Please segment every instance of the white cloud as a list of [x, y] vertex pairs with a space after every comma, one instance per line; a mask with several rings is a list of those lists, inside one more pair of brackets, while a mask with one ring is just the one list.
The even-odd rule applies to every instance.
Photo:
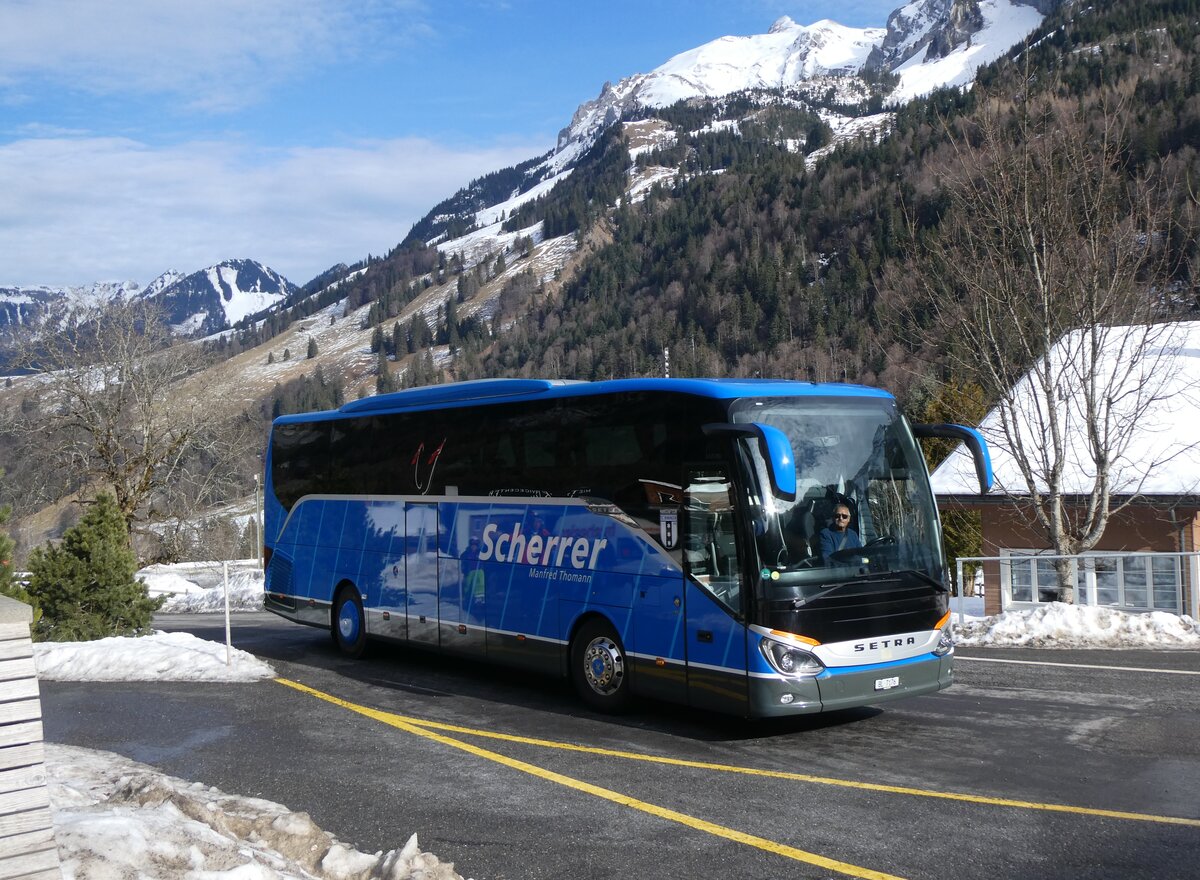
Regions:
[[549, 143], [517, 143], [477, 149], [452, 149], [421, 138], [385, 140], [333, 147], [268, 150], [237, 143], [210, 141], [158, 147], [123, 138], [41, 138], [0, 145], [0, 253], [0, 284], [81, 284], [99, 280], [135, 280], [144, 284], [169, 267], [189, 272], [228, 258], [255, 258], [301, 284], [336, 262], [349, 262], [393, 248], [421, 215], [473, 178], [542, 153]]
[[242, 107], [254, 102], [271, 86], [295, 74], [301, 67], [334, 62], [345, 57], [399, 46], [420, 35], [429, 36], [421, 0], [141, 0], [0, 0], [0, 86], [9, 102], [25, 101], [24, 89], [37, 82], [98, 94], [133, 93], [185, 95], [189, 105], [220, 110]]

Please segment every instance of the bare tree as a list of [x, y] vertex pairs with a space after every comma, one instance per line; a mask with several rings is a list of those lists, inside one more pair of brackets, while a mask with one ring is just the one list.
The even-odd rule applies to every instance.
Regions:
[[[1141, 461], [1140, 475], [1122, 467], [1143, 419], [1168, 391], [1169, 376], [1155, 368], [1172, 353], [1173, 326], [1168, 323], [1170, 292], [1183, 262], [1170, 246], [1172, 226], [1183, 218], [1171, 208], [1172, 186], [1151, 171], [1133, 173], [1126, 168], [1122, 109], [1117, 102], [1086, 107], [1045, 99], [1005, 104], [995, 101], [951, 131], [943, 175], [929, 201], [942, 209], [939, 221], [921, 230], [913, 217], [914, 260], [889, 278], [889, 294], [909, 328], [948, 356], [947, 369], [962, 380], [977, 383], [994, 407], [1000, 430], [988, 440], [1013, 458], [1020, 484], [999, 487], [1014, 495], [1019, 512], [1044, 532], [1056, 554], [1076, 554], [1095, 547], [1112, 515], [1135, 498], [1145, 477], [1159, 462]], [[1070, 566], [1058, 565], [1060, 599], [1074, 601]]]
[[23, 381], [36, 390], [9, 428], [21, 444], [24, 461], [43, 465], [41, 488], [48, 501], [75, 492], [86, 494], [106, 488], [113, 492], [131, 535], [167, 517], [178, 517], [227, 494], [234, 469], [230, 463], [245, 436], [236, 426], [212, 424], [212, 403], [199, 388], [180, 394], [180, 382], [203, 367], [203, 353], [194, 343], [175, 344], [156, 305], [135, 299], [78, 307], [59, 320], [49, 320], [20, 344], [17, 361], [37, 376]]

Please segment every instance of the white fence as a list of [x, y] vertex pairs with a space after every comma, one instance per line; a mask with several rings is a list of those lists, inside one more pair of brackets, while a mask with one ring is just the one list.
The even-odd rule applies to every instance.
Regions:
[[27, 880], [55, 880], [61, 876], [47, 789], [40, 696], [30, 636], [31, 607], [0, 595], [0, 879], [23, 878]]
[[964, 569], [973, 563], [983, 567], [985, 589], [999, 591], [1001, 610], [1031, 608], [1057, 600], [1059, 587], [1056, 563], [1065, 559], [1070, 566], [1076, 590], [1076, 603], [1133, 612], [1163, 611], [1200, 618], [1200, 553], [1148, 553], [1098, 552], [1069, 556], [1032, 551], [1012, 550], [1000, 556], [958, 558], [955, 594], [964, 595]]

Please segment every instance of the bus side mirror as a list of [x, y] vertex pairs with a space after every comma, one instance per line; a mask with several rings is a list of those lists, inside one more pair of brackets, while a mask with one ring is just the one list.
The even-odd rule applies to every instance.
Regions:
[[756, 422], [746, 423], [713, 423], [702, 425], [702, 431], [707, 436], [725, 435], [757, 440], [762, 457], [766, 463], [773, 494], [787, 501], [795, 501], [797, 486], [797, 478], [794, 453], [789, 439], [784, 432], [772, 426]]
[[966, 445], [973, 457], [981, 494], [986, 494], [993, 485], [993, 471], [986, 442], [980, 433], [975, 429], [955, 424], [915, 424], [912, 426], [915, 437], [923, 438], [955, 439]]

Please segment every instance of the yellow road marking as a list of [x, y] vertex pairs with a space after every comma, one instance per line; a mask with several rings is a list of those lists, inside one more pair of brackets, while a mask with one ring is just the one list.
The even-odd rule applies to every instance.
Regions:
[[277, 682], [325, 701], [413, 734], [567, 787], [670, 821], [722, 838], [845, 875], [866, 880], [902, 880], [902, 878], [835, 860], [716, 824], [511, 758], [426, 729], [427, 725], [415, 719], [351, 703], [296, 682], [280, 678]]
[[[1200, 828], [1200, 819], [1195, 819], [1002, 798], [849, 780], [784, 771], [768, 770], [592, 747], [471, 728], [397, 715], [391, 716], [408, 724], [422, 728], [566, 751], [674, 766], [780, 779], [869, 791], [938, 799], [993, 806], [1090, 816]], [[302, 689], [306, 687], [277, 678], [280, 682]], [[337, 698], [327, 697], [336, 702]]]
[[458, 726], [411, 718], [407, 722], [427, 728], [554, 749], [660, 764], [795, 781], [870, 791], [956, 801], [994, 806], [1093, 816], [1107, 818], [1187, 826], [1200, 828], [1200, 819], [1195, 819], [1064, 805], [941, 791], [825, 777], [786, 771], [767, 770], [578, 745]]

